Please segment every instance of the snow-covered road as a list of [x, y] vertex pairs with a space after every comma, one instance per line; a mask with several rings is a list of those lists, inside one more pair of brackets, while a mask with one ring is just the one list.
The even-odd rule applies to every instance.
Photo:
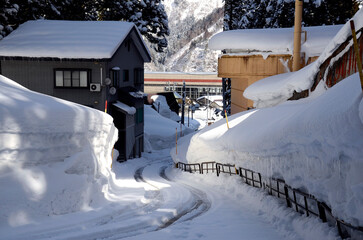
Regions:
[[[240, 179], [226, 176], [217, 177], [213, 174], [205, 175], [185, 173], [174, 168], [168, 148], [150, 153], [145, 153], [143, 158], [130, 160], [123, 163], [114, 163], [113, 170], [115, 174], [114, 181], [105, 186], [104, 192], [107, 200], [97, 208], [92, 208], [69, 214], [48, 217], [43, 220], [7, 231], [5, 239], [155, 239], [306, 239], [304, 227], [309, 227], [311, 232], [326, 233], [334, 238], [334, 231], [318, 220], [298, 216], [291, 210], [285, 208], [282, 203], [260, 191], [239, 183]], [[263, 207], [267, 202], [269, 207]]]
[[[282, 237], [265, 221], [250, 210], [248, 205], [238, 201], [219, 189], [215, 188], [214, 184], [208, 184], [200, 180], [203, 176], [196, 174], [183, 173], [178, 170], [173, 168], [170, 157], [166, 157], [163, 162], [154, 160], [150, 163], [137, 169], [135, 173], [135, 179], [156, 188], [161, 184], [160, 193], [163, 197], [163, 202], [159, 208], [153, 211], [158, 212], [171, 213], [164, 216], [162, 223], [155, 231], [150, 232], [130, 238], [131, 239], [218, 239], [224, 238], [231, 239], [240, 239], [244, 237], [247, 239], [282, 239]], [[208, 177], [217, 178], [214, 175]], [[167, 188], [164, 184], [169, 185]]]

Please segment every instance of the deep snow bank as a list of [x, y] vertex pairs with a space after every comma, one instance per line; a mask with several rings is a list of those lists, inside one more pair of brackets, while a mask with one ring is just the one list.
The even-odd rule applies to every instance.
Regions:
[[[363, 115], [361, 105], [362, 91], [357, 73], [341, 82], [318, 97], [292, 101], [274, 107], [249, 111], [233, 115], [229, 120], [230, 129], [228, 131], [225, 121], [220, 121], [204, 129], [193, 136], [185, 139], [178, 146], [178, 156], [175, 155], [175, 149], [171, 151], [174, 161], [197, 162], [214, 161], [226, 163], [234, 163], [238, 166], [246, 167], [259, 172], [266, 177], [272, 176], [284, 178], [289, 185], [298, 188], [304, 188], [312, 194], [329, 204], [337, 217], [356, 225], [363, 225], [363, 174], [363, 125], [359, 115]], [[184, 149], [185, 153], [179, 153], [179, 149]]]
[[[145, 119], [144, 132], [146, 140], [150, 143], [153, 149], [160, 149], [167, 148], [171, 147], [175, 145], [176, 133], [178, 133], [178, 139], [182, 133], [184, 135], [194, 131], [193, 129], [186, 127], [175, 121], [169, 118], [164, 117], [151, 107], [151, 105], [144, 105], [144, 111]], [[162, 103], [161, 110], [165, 108]]]
[[111, 163], [111, 150], [117, 138], [117, 131], [110, 116], [100, 111], [48, 96], [33, 92], [0, 75], [0, 188], [2, 192], [0, 199], [1, 210], [0, 217], [0, 226], [17, 226], [35, 222], [38, 217], [60, 214], [84, 210], [97, 203], [97, 197], [102, 197], [102, 188], [110, 174], [109, 170]]

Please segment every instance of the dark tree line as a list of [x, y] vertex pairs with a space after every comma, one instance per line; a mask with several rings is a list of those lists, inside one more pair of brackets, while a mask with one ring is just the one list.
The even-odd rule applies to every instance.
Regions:
[[[294, 24], [294, 17], [295, 1], [289, 0], [283, 0], [279, 1], [273, 0], [225, 0], [225, 5], [224, 30], [259, 28], [271, 28], [292, 27]], [[303, 3], [303, 25], [308, 26], [342, 24], [352, 17], [357, 10], [361, 0], [310, 0]]]
[[127, 21], [135, 23], [141, 33], [151, 44], [157, 52], [162, 52], [168, 45], [166, 37], [169, 35], [168, 18], [161, 0], [85, 0], [81, 1], [77, 0], [0, 0], [0, 39], [7, 35], [21, 24], [29, 20], [41, 19], [60, 20], [84, 20], [88, 21], [105, 20]]

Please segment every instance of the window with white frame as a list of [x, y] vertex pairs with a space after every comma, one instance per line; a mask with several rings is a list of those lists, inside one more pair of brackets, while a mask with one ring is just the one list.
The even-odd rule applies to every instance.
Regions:
[[90, 72], [90, 70], [84, 69], [55, 69], [55, 87], [62, 88], [88, 88], [89, 84]]

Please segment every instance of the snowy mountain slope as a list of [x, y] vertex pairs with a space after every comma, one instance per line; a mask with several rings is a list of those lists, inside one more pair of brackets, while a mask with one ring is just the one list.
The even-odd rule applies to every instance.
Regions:
[[0, 226], [16, 226], [28, 224], [36, 221], [36, 219], [49, 216], [69, 213], [86, 209], [97, 203], [97, 199], [103, 196], [102, 191], [103, 185], [108, 181], [112, 147], [117, 139], [117, 131], [110, 116], [97, 110], [48, 96], [33, 92], [0, 75], [0, 187], [2, 191], [0, 202], [2, 208], [0, 216]]
[[209, 1], [205, 0], [200, 1], [192, 0], [168, 0], [164, 1], [165, 9], [168, 15], [169, 21], [170, 35], [168, 38], [168, 49], [166, 54], [152, 53], [153, 62], [145, 65], [148, 71], [174, 71], [193, 72], [197, 71], [202, 72], [216, 72], [217, 66], [217, 51], [208, 50], [207, 46], [209, 38], [216, 33], [222, 31], [223, 23], [223, 5], [222, 0], [213, 0]]

